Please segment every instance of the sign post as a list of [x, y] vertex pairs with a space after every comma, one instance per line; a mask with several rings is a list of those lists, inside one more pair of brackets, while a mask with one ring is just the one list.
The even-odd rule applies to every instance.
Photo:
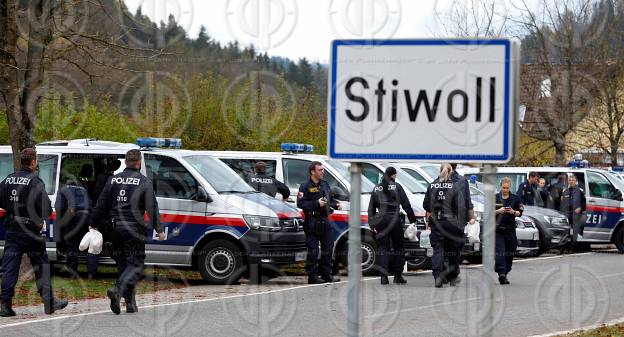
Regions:
[[[485, 274], [492, 274], [494, 269], [494, 194], [495, 172], [493, 164], [509, 162], [517, 151], [519, 43], [508, 39], [425, 39], [417, 40], [333, 40], [329, 78], [328, 127], [328, 156], [334, 159], [351, 162], [351, 198], [349, 246], [348, 336], [355, 336], [359, 333], [360, 233], [360, 205], [361, 161], [418, 161], [444, 163], [450, 162], [487, 164], [484, 172], [489, 182], [486, 195], [483, 252]], [[480, 325], [491, 324], [493, 297], [493, 285], [490, 279], [487, 284], [488, 311]], [[491, 329], [483, 329], [482, 334], [491, 333]]]

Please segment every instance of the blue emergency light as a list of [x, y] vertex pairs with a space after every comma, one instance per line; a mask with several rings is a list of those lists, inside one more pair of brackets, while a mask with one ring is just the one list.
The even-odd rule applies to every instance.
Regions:
[[282, 143], [281, 146], [281, 150], [284, 152], [300, 152], [311, 153], [315, 150], [314, 149], [313, 145], [308, 144], [286, 143]]
[[620, 166], [614, 166], [613, 168], [612, 166], [612, 171], [617, 172], [624, 172], [624, 167]]
[[181, 148], [182, 144], [182, 140], [178, 138], [160, 138], [147, 137], [143, 138], [138, 138], [136, 142], [137, 145], [143, 148]]

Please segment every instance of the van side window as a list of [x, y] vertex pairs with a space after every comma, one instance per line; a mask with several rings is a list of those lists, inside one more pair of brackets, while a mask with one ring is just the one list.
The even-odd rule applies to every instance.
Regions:
[[[298, 189], [301, 184], [309, 180], [308, 168], [312, 161], [292, 159], [283, 159], [284, 179], [287, 186], [292, 189]], [[328, 183], [330, 187], [336, 187], [343, 191], [344, 196], [349, 194], [335, 177], [327, 171], [325, 171], [324, 180]]]
[[179, 199], [193, 199], [198, 189], [198, 183], [189, 171], [176, 160], [168, 157], [150, 154], [145, 154], [145, 162], [147, 175], [153, 182], [156, 196], [159, 197]]
[[12, 154], [0, 154], [0, 179], [3, 180], [9, 175], [14, 172], [13, 165], [13, 159]]
[[46, 191], [49, 195], [53, 195], [56, 191], [56, 181], [58, 169], [58, 155], [43, 154], [39, 154], [38, 157], [38, 176], [42, 179], [45, 184]]
[[593, 197], [606, 199], [617, 200], [616, 189], [610, 182], [607, 178], [599, 174], [592, 172], [587, 172], [588, 183], [589, 187], [589, 196]]
[[380, 183], [383, 176], [383, 172], [381, 171], [376, 167], [370, 164], [366, 163], [365, 162], [362, 166], [362, 172], [364, 176], [374, 184], [378, 184]]
[[[414, 170], [409, 168], [404, 168], [402, 169], [406, 172], [420, 183], [424, 185], [424, 186], [428, 186], [429, 184], [428, 182], [421, 174]], [[469, 178], [469, 175], [466, 177]]]
[[221, 158], [221, 160], [238, 174], [243, 180], [248, 181], [254, 175], [255, 171], [255, 166], [257, 162], [262, 161], [267, 164], [266, 169], [266, 174], [271, 177], [275, 178], [277, 162], [274, 160], [263, 160], [247, 159], [243, 159]]

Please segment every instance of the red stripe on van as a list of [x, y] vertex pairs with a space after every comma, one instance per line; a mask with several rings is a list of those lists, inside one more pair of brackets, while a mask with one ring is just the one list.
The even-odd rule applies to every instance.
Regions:
[[171, 222], [184, 224], [207, 225], [234, 226], [232, 227], [246, 227], [247, 225], [243, 219], [239, 218], [216, 217], [206, 216], [200, 216], [180, 214], [161, 214], [160, 217], [161, 222]]
[[[329, 216], [329, 220], [333, 221], [342, 222], [348, 222], [349, 220], [349, 215], [347, 214], [332, 214]], [[368, 216], [366, 215], [361, 215], [360, 217], [360, 221], [364, 223], [368, 223]]]
[[301, 218], [302, 216], [302, 214], [298, 212], [294, 211], [293, 212], [285, 213], [276, 213], [279, 219], [284, 219], [297, 218]]
[[587, 205], [586, 207], [587, 211], [606, 212], [620, 213], [624, 212], [624, 208], [620, 207], [599, 206], [593, 205]]

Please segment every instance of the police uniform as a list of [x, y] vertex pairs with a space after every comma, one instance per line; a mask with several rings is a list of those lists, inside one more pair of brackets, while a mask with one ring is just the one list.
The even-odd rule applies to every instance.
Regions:
[[[516, 225], [515, 220], [516, 216], [513, 214], [504, 213], [496, 215], [496, 242], [495, 249], [496, 253], [495, 262], [495, 270], [499, 277], [500, 284], [508, 284], [506, 276], [512, 269], [513, 260], [517, 247]], [[496, 209], [511, 207], [514, 211], [518, 211], [522, 216], [523, 206], [519, 197], [511, 193], [505, 200], [499, 192], [496, 196]]]
[[[584, 223], [582, 223], [583, 213], [586, 209], [586, 198], [584, 192], [580, 187], [576, 186], [577, 187], [564, 189], [561, 195], [560, 210], [567, 215], [569, 223], [573, 230], [572, 241], [576, 242], [579, 235], [583, 234]], [[580, 207], [582, 213], [578, 214], [574, 211]]]
[[[458, 280], [461, 251], [465, 242], [464, 228], [467, 222], [468, 214], [468, 203], [465, 199], [461, 184], [456, 184], [451, 178], [446, 182], [441, 182], [438, 177], [434, 182], [429, 185], [423, 204], [424, 209], [430, 213], [429, 221], [431, 228], [430, 241], [433, 248], [432, 265], [433, 275], [436, 281], [436, 287], [441, 287], [444, 280], [448, 281], [454, 286]], [[448, 260], [448, 268], [445, 264], [445, 260]]]
[[526, 182], [521, 183], [518, 189], [516, 194], [520, 199], [523, 205], [532, 206], [536, 206], [536, 198], [540, 198], [537, 193], [537, 184], [529, 184], [527, 180]]
[[[318, 264], [318, 270], [322, 279], [326, 281], [333, 280], [332, 274], [331, 261], [333, 249], [333, 242], [331, 234], [331, 226], [328, 221], [328, 217], [338, 205], [338, 202], [333, 199], [330, 190], [330, 186], [326, 181], [322, 180], [318, 183], [313, 182], [311, 179], [300, 185], [297, 200], [297, 206], [303, 210], [304, 214], [304, 224], [303, 226], [306, 237], [307, 254], [306, 269], [309, 281], [316, 281], [317, 276], [317, 262]], [[327, 202], [325, 207], [319, 206], [319, 199], [325, 198]], [[320, 242], [321, 255], [320, 262], [318, 261], [319, 249]]]
[[276, 196], [278, 192], [282, 195], [283, 199], [287, 199], [290, 195], [290, 190], [285, 184], [278, 180], [274, 178], [264, 174], [258, 174], [253, 176], [249, 179], [249, 183], [251, 187], [258, 191], [266, 194], [272, 197]]
[[472, 204], [469, 183], [467, 179], [459, 174], [455, 171], [453, 171], [450, 176], [451, 181], [459, 186], [459, 188], [462, 193], [463, 199], [467, 210], [474, 210], [474, 205]]
[[[404, 218], [400, 212], [401, 206], [407, 214], [410, 223], [414, 223], [417, 220], [405, 191], [400, 184], [389, 180], [387, 183], [381, 183], [374, 188], [368, 207], [369, 226], [376, 231], [375, 238], [379, 248], [379, 265], [383, 277], [389, 275], [389, 260], [392, 260], [395, 278], [394, 282], [398, 284], [398, 279], [402, 278], [402, 273], [405, 262], [405, 256], [403, 242], [403, 228]], [[382, 283], [387, 281], [387, 278], [382, 278]]]
[[43, 222], [48, 219], [52, 212], [51, 203], [46, 191], [44, 183], [32, 170], [23, 169], [8, 176], [0, 185], [0, 207], [6, 211], [4, 220], [6, 228], [4, 251], [2, 262], [3, 272], [0, 299], [2, 306], [0, 316], [15, 316], [11, 306], [15, 286], [18, 280], [20, 266], [23, 253], [27, 255], [34, 270], [38, 291], [44, 304], [45, 313], [50, 314], [67, 306], [67, 301], [53, 299], [53, 292], [50, 279], [50, 266], [47, 255], [45, 239], [42, 235]]
[[[79, 244], [83, 236], [88, 230], [88, 226], [91, 222], [90, 218], [91, 208], [91, 200], [89, 196], [88, 191], [75, 180], [69, 180], [65, 186], [59, 189], [56, 200], [55, 207], [57, 214], [55, 230], [57, 233], [56, 237], [57, 243], [61, 243], [65, 245], [66, 253], [66, 264], [72, 273], [77, 273]], [[88, 273], [93, 274], [95, 271], [91, 269]]]
[[[111, 236], [112, 246], [112, 257], [116, 261], [119, 275], [116, 284], [116, 288], [109, 289], [108, 294], [111, 299], [111, 309], [119, 315], [119, 308], [113, 308], [113, 297], [123, 296], [126, 300], [128, 312], [135, 312], [137, 308], [134, 299], [135, 288], [142, 275], [145, 258], [145, 244], [147, 240], [147, 234], [149, 227], [154, 228], [159, 234], [164, 231], [160, 221], [158, 206], [151, 181], [134, 168], [126, 168], [124, 171], [110, 178], [98, 200], [94, 212], [94, 219], [109, 219], [113, 228]], [[147, 213], [147, 219], [143, 216]]]

